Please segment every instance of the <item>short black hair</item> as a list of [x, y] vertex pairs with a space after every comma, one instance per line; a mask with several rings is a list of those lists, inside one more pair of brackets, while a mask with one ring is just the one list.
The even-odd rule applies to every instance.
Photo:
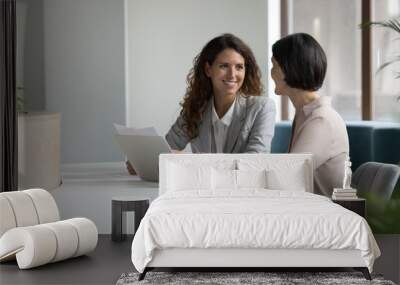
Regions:
[[327, 68], [327, 61], [325, 53], [320, 45], [311, 35], [304, 33], [297, 33], [295, 34], [289, 35], [277, 41], [272, 47], [273, 56], [280, 66], [285, 76], [285, 81], [290, 87], [310, 91], [316, 91], [322, 86], [325, 76]]

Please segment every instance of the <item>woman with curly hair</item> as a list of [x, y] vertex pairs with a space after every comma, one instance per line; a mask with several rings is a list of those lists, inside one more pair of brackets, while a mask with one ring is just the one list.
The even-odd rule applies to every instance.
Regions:
[[194, 153], [266, 153], [270, 152], [272, 138], [274, 133], [275, 113], [275, 106], [273, 101], [266, 96], [262, 96], [263, 88], [261, 81], [261, 74], [252, 51], [242, 40], [231, 34], [224, 34], [213, 39], [207, 43], [198, 56], [194, 60], [194, 65], [187, 77], [187, 91], [181, 104], [182, 109], [178, 118], [167, 134], [166, 139], [172, 149], [183, 150], [189, 142]]

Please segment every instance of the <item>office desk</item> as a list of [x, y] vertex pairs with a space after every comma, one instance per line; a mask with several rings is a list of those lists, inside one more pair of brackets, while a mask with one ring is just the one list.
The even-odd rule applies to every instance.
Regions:
[[100, 234], [111, 234], [111, 205], [112, 197], [119, 196], [128, 196], [145, 197], [152, 201], [158, 196], [158, 183], [143, 181], [137, 176], [128, 175], [124, 162], [113, 162], [111, 163], [78, 164], [62, 165], [61, 169], [62, 181], [62, 185], [58, 188], [49, 192], [52, 193], [58, 205], [62, 219], [66, 219], [80, 216], [89, 218], [95, 223]]

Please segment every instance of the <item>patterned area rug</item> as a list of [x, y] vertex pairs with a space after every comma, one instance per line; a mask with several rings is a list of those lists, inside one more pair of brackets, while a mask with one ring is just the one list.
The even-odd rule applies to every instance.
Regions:
[[173, 285], [196, 284], [231, 285], [235, 284], [239, 285], [256, 284], [280, 285], [303, 284], [322, 284], [326, 285], [365, 284], [396, 285], [391, 281], [385, 280], [380, 276], [372, 275], [373, 281], [366, 280], [361, 272], [148, 272], [144, 280], [138, 281], [139, 273], [132, 273], [122, 274], [115, 285], [136, 285], [155, 284], [160, 285], [169, 284]]

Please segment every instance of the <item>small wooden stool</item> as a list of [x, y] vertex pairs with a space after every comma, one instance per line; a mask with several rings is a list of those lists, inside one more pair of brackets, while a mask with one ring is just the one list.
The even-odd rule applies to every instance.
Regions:
[[122, 233], [122, 229], [123, 227], [122, 222], [122, 218], [123, 212], [133, 211], [135, 213], [134, 224], [135, 229], [134, 230], [134, 235], [137, 230], [141, 221], [145, 214], [149, 206], [149, 198], [140, 198], [133, 196], [126, 196], [124, 197], [113, 197], [112, 200], [112, 241], [122, 241], [126, 239], [126, 234]]

